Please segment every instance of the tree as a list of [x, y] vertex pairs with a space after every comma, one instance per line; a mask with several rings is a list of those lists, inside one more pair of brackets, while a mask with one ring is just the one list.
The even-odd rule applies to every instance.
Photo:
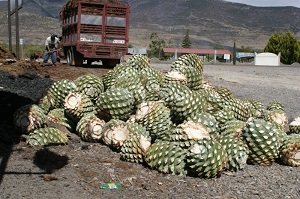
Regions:
[[165, 47], [166, 43], [164, 39], [159, 38], [158, 34], [154, 32], [155, 33], [151, 33], [150, 37], [151, 43], [149, 45], [149, 49], [148, 51], [149, 57], [158, 57], [160, 60], [161, 56], [162, 52], [161, 52], [163, 47]]
[[240, 49], [239, 50], [239, 51], [244, 52], [253, 52], [256, 51], [251, 48], [252, 47], [246, 46], [246, 47], [242, 45]]
[[236, 44], [234, 40], [233, 53], [233, 65], [236, 65]]
[[281, 34], [275, 33], [270, 37], [268, 42], [265, 48], [264, 47], [264, 52], [270, 52], [276, 54], [280, 53], [281, 51], [281, 62], [285, 64], [291, 64], [298, 61], [300, 57], [300, 42], [293, 35], [289, 30], [287, 33]]
[[191, 48], [191, 43], [189, 35], [189, 30], [187, 30], [184, 38], [182, 44], [182, 48]]

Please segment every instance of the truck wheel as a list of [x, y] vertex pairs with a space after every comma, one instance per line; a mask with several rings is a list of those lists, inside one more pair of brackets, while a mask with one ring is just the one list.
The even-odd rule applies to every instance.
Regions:
[[76, 66], [82, 66], [83, 64], [83, 55], [81, 53], [77, 52], [75, 52], [74, 55], [74, 61]]
[[74, 51], [72, 51], [71, 47], [67, 52], [67, 63], [68, 65], [77, 66], [82, 66], [83, 64], [83, 58], [82, 54], [79, 53], [75, 51], [75, 54]]
[[73, 59], [73, 54], [71, 49], [70, 48], [67, 52], [67, 63], [68, 65], [72, 65]]
[[112, 68], [116, 66], [118, 64], [120, 64], [120, 59], [103, 59], [101, 60], [102, 62], [103, 67], [107, 67]]
[[92, 65], [93, 60], [91, 59], [87, 59], [87, 65], [90, 66]]

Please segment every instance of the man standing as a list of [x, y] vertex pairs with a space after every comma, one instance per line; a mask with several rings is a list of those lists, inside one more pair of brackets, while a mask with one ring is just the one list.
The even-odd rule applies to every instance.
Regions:
[[56, 54], [56, 50], [57, 50], [60, 43], [59, 39], [58, 39], [56, 34], [52, 33], [51, 34], [46, 40], [45, 45], [46, 47], [44, 57], [44, 63], [47, 63], [49, 58], [49, 56], [51, 56], [51, 60], [53, 65], [55, 65], [55, 64], [57, 60]]

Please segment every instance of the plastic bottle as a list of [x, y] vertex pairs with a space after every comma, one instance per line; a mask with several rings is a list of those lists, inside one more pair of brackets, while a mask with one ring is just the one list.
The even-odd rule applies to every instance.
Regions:
[[103, 189], [119, 189], [123, 186], [119, 183], [104, 183], [100, 185], [100, 188]]

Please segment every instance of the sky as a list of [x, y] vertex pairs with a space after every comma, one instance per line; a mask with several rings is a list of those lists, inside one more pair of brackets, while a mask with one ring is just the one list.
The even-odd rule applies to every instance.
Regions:
[[254, 6], [263, 7], [268, 6], [266, 7], [273, 6], [292, 6], [300, 8], [300, 0], [224, 0], [226, 1], [238, 3], [241, 3]]

